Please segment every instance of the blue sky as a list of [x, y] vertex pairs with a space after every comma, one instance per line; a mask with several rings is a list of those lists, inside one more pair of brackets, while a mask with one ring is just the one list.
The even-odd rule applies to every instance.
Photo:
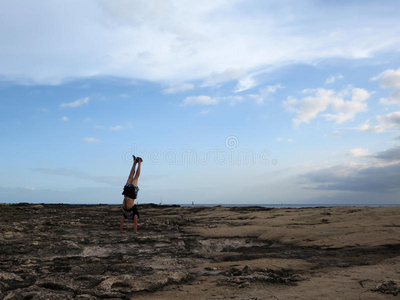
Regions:
[[237, 0], [189, 1], [128, 1], [124, 0], [44, 1], [1, 1], [0, 22], [0, 129], [1, 137], [0, 202], [102, 203], [119, 204], [122, 200], [121, 192], [130, 170], [132, 153], [144, 158], [138, 202], [181, 204], [194, 202], [198, 204], [400, 204], [400, 25], [398, 1], [246, 1]]

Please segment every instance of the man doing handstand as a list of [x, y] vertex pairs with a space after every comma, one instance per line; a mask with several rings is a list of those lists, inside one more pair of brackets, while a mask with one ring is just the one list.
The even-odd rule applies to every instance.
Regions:
[[[120, 228], [120, 233], [127, 233], [123, 230], [123, 226], [125, 219], [134, 219], [134, 233], [137, 234], [137, 228], [139, 213], [135, 204], [134, 205], [134, 201], [137, 197], [137, 194], [139, 190], [138, 185], [138, 179], [140, 175], [141, 165], [143, 160], [139, 157], [135, 157], [133, 154], [133, 165], [129, 176], [122, 193], [124, 195], [123, 206], [122, 211], [123, 209], [123, 216], [121, 217]], [[138, 167], [135, 174], [136, 163]]]

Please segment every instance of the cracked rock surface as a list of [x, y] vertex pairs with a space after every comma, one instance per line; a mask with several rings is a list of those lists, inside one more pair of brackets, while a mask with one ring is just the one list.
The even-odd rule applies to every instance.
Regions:
[[400, 295], [400, 207], [336, 207], [285, 209], [268, 209], [259, 207], [190, 207], [147, 205], [138, 205], [141, 215], [138, 235], [133, 234], [133, 225], [128, 219], [125, 223], [126, 234], [119, 233], [120, 205], [61, 205], [1, 204], [0, 209], [0, 299], [227, 299], [391, 299]]

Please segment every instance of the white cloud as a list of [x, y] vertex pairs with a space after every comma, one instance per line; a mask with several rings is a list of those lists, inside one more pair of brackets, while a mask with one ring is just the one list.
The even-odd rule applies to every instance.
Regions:
[[[108, 129], [112, 131], [118, 131], [124, 129], [124, 127], [120, 125], [107, 127], [103, 125], [97, 125], [96, 124], [95, 129], [98, 129], [103, 130]], [[132, 128], [132, 124], [128, 123], [127, 124], [127, 128]]]
[[201, 95], [203, 96], [194, 96], [186, 97], [183, 102], [182, 104], [183, 106], [192, 105], [214, 105], [226, 102], [230, 104], [230, 105], [234, 105], [244, 100], [244, 96], [234, 96], [214, 97], [207, 96]]
[[[0, 16], [1, 21], [0, 36], [3, 45], [0, 49], [1, 76], [6, 79], [24, 83], [58, 84], [71, 79], [99, 76], [113, 76], [162, 82], [170, 82], [198, 80], [205, 81], [213, 74], [222, 74], [227, 70], [241, 70], [242, 75], [233, 80], [242, 80], [238, 89], [252, 86], [251, 80], [245, 78], [247, 73], [294, 63], [314, 63], [319, 60], [333, 58], [370, 58], [375, 54], [400, 48], [400, 38], [396, 29], [400, 27], [400, 21], [395, 13], [399, 8], [399, 3], [391, 2], [392, 11], [382, 9], [383, 5], [378, 1], [365, 6], [353, 1], [341, 3], [339, 23], [337, 6], [322, 1], [308, 1], [300, 3], [296, 1], [257, 1], [253, 3], [242, 0], [208, 0], [193, 2], [167, 0], [163, 1], [90, 0], [82, 1], [73, 0], [62, 4], [52, 1], [27, 1], [23, 3], [16, 1], [3, 1]], [[232, 80], [231, 76], [220, 80]]]
[[371, 122], [369, 119], [367, 120], [359, 126], [359, 129], [363, 131], [371, 131]]
[[86, 137], [82, 139], [84, 140], [82, 141], [89, 143], [98, 143], [99, 141], [99, 139], [92, 137]]
[[334, 76], [336, 75], [333, 75], [326, 79], [325, 83], [328, 84], [334, 83], [337, 79], [342, 79], [344, 78], [343, 75], [339, 74], [338, 75]]
[[228, 96], [224, 97], [219, 97], [215, 98], [219, 104], [219, 102], [224, 102], [226, 101], [230, 103], [231, 105], [235, 105], [235, 104], [243, 101], [244, 99], [244, 97], [240, 96]]
[[123, 129], [123, 126], [119, 125], [115, 126], [110, 127], [110, 130], [115, 131], [117, 131]]
[[363, 131], [383, 132], [384, 131], [391, 128], [400, 128], [400, 111], [395, 111], [397, 112], [393, 112], [386, 115], [380, 115], [376, 116], [376, 119], [378, 123], [377, 125], [372, 126], [370, 120], [365, 121], [359, 128]]
[[64, 116], [60, 119], [65, 122], [70, 120], [69, 119], [69, 118], [65, 116]]
[[370, 154], [368, 149], [360, 148], [356, 148], [354, 149], [353, 149], [349, 151], [349, 155], [355, 157], [362, 157], [368, 156], [372, 155]]
[[29, 186], [22, 188], [29, 191], [36, 191], [40, 190], [40, 189], [33, 187], [27, 187]]
[[286, 138], [288, 139], [281, 137], [279, 137], [275, 139], [279, 142], [283, 142], [292, 143], [293, 141], [294, 140], [290, 138]]
[[213, 105], [217, 104], [217, 100], [208, 96], [204, 96], [194, 96], [186, 97], [183, 102], [183, 104], [184, 106], [189, 105]]
[[299, 100], [290, 96], [283, 104], [285, 109], [290, 112], [296, 113], [297, 117], [292, 121], [297, 125], [303, 122], [308, 123], [312, 119], [316, 117], [319, 113], [326, 110], [331, 101], [331, 98], [334, 97], [334, 92], [330, 90], [320, 89], [316, 92], [315, 97], [310, 96]]
[[378, 131], [382, 131], [386, 129], [396, 127], [400, 127], [400, 111], [395, 111], [397, 112], [393, 112], [386, 115], [380, 115], [376, 117], [376, 118], [379, 123], [378, 127]]
[[163, 90], [163, 93], [166, 94], [172, 94], [185, 91], [192, 90], [194, 89], [194, 85], [193, 84], [183, 83], [177, 83], [179, 84], [174, 84], [172, 85], [168, 88]]
[[86, 98], [79, 99], [75, 101], [67, 103], [64, 103], [60, 104], [60, 107], [63, 108], [68, 107], [72, 108], [79, 107], [83, 105], [88, 104], [90, 99], [89, 97], [84, 97]]
[[238, 84], [236, 89], [235, 92], [241, 92], [252, 88], [257, 85], [256, 81], [255, 80], [254, 75], [249, 75], [242, 78], [238, 81]]
[[370, 97], [370, 93], [363, 89], [350, 87], [336, 93], [334, 90], [328, 90], [321, 88], [314, 90], [309, 89], [302, 92], [305, 93], [312, 93], [313, 95], [305, 97], [299, 100], [290, 96], [283, 104], [286, 110], [290, 112], [296, 113], [297, 117], [292, 120], [297, 125], [304, 123], [309, 123], [311, 119], [316, 118], [321, 113], [331, 108], [332, 113], [328, 113], [321, 115], [327, 120], [335, 121], [337, 123], [341, 123], [353, 119], [356, 114], [367, 110], [367, 105], [366, 100]]
[[397, 89], [389, 95], [389, 97], [380, 99], [380, 103], [386, 105], [400, 105], [400, 89]]
[[400, 105], [400, 69], [394, 70], [390, 69], [383, 72], [377, 76], [370, 79], [376, 81], [380, 81], [382, 87], [387, 88], [394, 88], [394, 91], [386, 98], [382, 98], [380, 99], [380, 103], [386, 105]]
[[377, 76], [376, 76], [370, 79], [376, 81], [380, 81], [381, 85], [386, 88], [395, 87], [399, 87], [400, 89], [400, 69], [395, 70], [391, 69], [390, 69], [383, 72]]
[[[341, 123], [348, 120], [352, 120], [357, 113], [367, 111], [367, 104], [365, 101], [369, 98], [371, 94], [367, 91], [363, 89], [357, 88], [353, 88], [351, 91], [346, 89], [342, 91], [337, 94], [337, 98], [333, 99], [331, 106], [332, 110], [337, 114], [325, 114], [326, 119], [335, 121], [337, 123]], [[351, 97], [351, 100], [347, 101], [343, 99]]]
[[252, 82], [250, 83], [245, 83], [246, 87], [245, 89], [249, 88], [254, 82], [250, 79], [250, 75], [249, 78], [248, 78], [244, 69], [231, 68], [227, 68], [221, 72], [213, 72], [205, 78], [202, 84], [202, 87], [215, 86], [228, 81], [237, 80], [243, 80], [243, 82], [250, 81]]
[[256, 103], [261, 105], [264, 104], [265, 100], [267, 100], [270, 94], [274, 93], [279, 89], [285, 88], [279, 83], [272, 86], [268, 86], [259, 89], [259, 94], [253, 94], [249, 95], [250, 98], [255, 99], [255, 101]]

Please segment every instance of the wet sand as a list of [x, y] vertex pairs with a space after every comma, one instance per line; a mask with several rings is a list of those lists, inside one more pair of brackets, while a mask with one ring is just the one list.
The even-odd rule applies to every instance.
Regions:
[[400, 207], [337, 207], [282, 209], [269, 209], [258, 207], [192, 207], [140, 205], [139, 235], [133, 235], [133, 222], [125, 221], [126, 235], [118, 232], [121, 213], [121, 206], [99, 205], [20, 205], [0, 205], [0, 299], [259, 299], [397, 299], [400, 295]]

